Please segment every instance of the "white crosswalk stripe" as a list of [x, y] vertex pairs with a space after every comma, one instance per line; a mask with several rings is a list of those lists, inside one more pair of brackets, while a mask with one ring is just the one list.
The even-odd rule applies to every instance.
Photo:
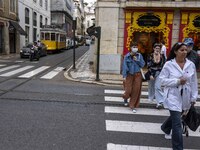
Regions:
[[0, 75], [0, 76], [7, 77], [11, 76], [24, 71], [29, 69], [35, 66], [26, 66], [21, 68], [20, 68], [16, 70], [11, 71]]
[[20, 67], [20, 65], [14, 65], [6, 67], [0, 69], [0, 72], [6, 71], [14, 68]]
[[[163, 140], [165, 140], [163, 131], [160, 129], [162, 122], [157, 122], [151, 121], [145, 122], [145, 120], [139, 121], [130, 120], [122, 119], [124, 120], [114, 119], [112, 121], [112, 117], [109, 117], [109, 119], [105, 119], [105, 127], [108, 134], [113, 132], [127, 134], [133, 133], [138, 135], [139, 134], [159, 135], [163, 135]], [[165, 109], [157, 110], [159, 109], [153, 108], [138, 108], [136, 113], [133, 113], [131, 109], [129, 107], [119, 106], [110, 106], [110, 105], [104, 107], [104, 112], [105, 114], [114, 115], [121, 115], [122, 118], [125, 118], [125, 115], [129, 115], [137, 117], [141, 118], [140, 117], [141, 115], [147, 117], [151, 117], [155, 118], [160, 117], [165, 117], [169, 116], [169, 111]], [[129, 145], [121, 143], [113, 143], [108, 141], [107, 146], [107, 150], [147, 150], [171, 150], [171, 147], [167, 147], [163, 145], [165, 147], [158, 147], [142, 145]], [[105, 89], [104, 92], [105, 94], [109, 94], [109, 96], [104, 96], [104, 101], [108, 102], [113, 103], [113, 105], [121, 103], [122, 104], [123, 104], [123, 100], [122, 95], [124, 92], [124, 90], [113, 90]], [[141, 96], [140, 102], [141, 104], [154, 105], [156, 106], [156, 102], [149, 102], [147, 98], [148, 96], [148, 92], [146, 91], [142, 91]], [[189, 130], [189, 136], [192, 137], [196, 138], [200, 138], [200, 133], [197, 131], [200, 131], [200, 127], [199, 127], [196, 132]], [[200, 103], [198, 100], [195, 106], [200, 107]], [[193, 150], [191, 149], [186, 149], [189, 150]]]
[[57, 67], [57, 68], [45, 75], [40, 78], [45, 79], [52, 79], [54, 77], [65, 68], [63, 67]]
[[51, 66], [43, 66], [41, 67], [40, 67], [27, 73], [17, 77], [21, 78], [28, 78], [32, 77], [37, 74], [49, 68]]
[[[16, 77], [21, 78], [30, 78], [48, 69], [49, 67], [50, 69], [50, 66], [46, 66], [36, 67], [33, 65], [25, 65], [27, 66], [15, 65], [7, 66], [4, 64], [0, 64], [0, 74], [1, 72], [0, 77], [10, 77], [15, 75], [19, 75]], [[56, 67], [56, 68], [52, 70], [40, 77], [42, 79], [51, 79], [58, 75], [64, 68], [65, 67]], [[29, 71], [30, 72], [25, 72], [25, 71]], [[32, 69], [31, 71], [29, 70]], [[21, 72], [21, 76], [20, 74]]]

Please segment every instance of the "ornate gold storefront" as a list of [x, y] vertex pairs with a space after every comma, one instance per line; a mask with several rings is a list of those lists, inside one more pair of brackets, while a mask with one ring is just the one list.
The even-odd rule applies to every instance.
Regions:
[[125, 25], [124, 38], [125, 36], [124, 43], [124, 54], [125, 54], [129, 51], [130, 45], [133, 42], [138, 42], [139, 47], [139, 51], [145, 56], [152, 52], [152, 45], [155, 43], [164, 41], [167, 44], [165, 44], [168, 49], [171, 45], [172, 24], [173, 20], [173, 12], [171, 11], [166, 12], [158, 11], [148, 12], [143, 10], [143, 11], [139, 10], [135, 11], [131, 10], [126, 10], [125, 13]]
[[180, 32], [181, 30], [179, 37], [181, 38], [178, 40], [183, 41], [183, 39], [187, 37], [191, 37], [194, 41], [194, 49], [196, 50], [200, 50], [200, 12], [183, 11], [181, 13], [181, 17]]

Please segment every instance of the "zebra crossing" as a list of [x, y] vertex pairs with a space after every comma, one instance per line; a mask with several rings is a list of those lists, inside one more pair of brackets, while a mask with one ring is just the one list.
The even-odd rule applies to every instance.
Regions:
[[[159, 110], [154, 107], [149, 107], [139, 108], [137, 109], [137, 113], [133, 113], [131, 109], [129, 107], [125, 107], [122, 105], [118, 106], [114, 105], [119, 103], [123, 104], [123, 98], [120, 96], [122, 95], [124, 91], [122, 90], [115, 90], [105, 89], [104, 92], [105, 93], [104, 100], [105, 102], [109, 102], [113, 104], [113, 107], [112, 105], [106, 106], [104, 108], [104, 113], [111, 116], [109, 119], [105, 118], [105, 128], [107, 133], [110, 134], [116, 133], [131, 134], [156, 135], [162, 137], [162, 141], [167, 139], [164, 139], [164, 134], [161, 130], [160, 128], [162, 123], [162, 121], [153, 121], [153, 120], [150, 122], [145, 120], [139, 121], [138, 120], [134, 121], [134, 119], [130, 120], [130, 118], [126, 120], [125, 118], [128, 116], [133, 116], [139, 118], [142, 116], [155, 118], [155, 120], [159, 120], [158, 117], [165, 117], [169, 116], [169, 114], [168, 110], [164, 109]], [[152, 146], [138, 144], [131, 144], [131, 142], [128, 146], [127, 143], [123, 144], [124, 143], [118, 141], [118, 143], [108, 141], [107, 146], [107, 150], [171, 150], [171, 144], [159, 146], [158, 145]], [[149, 102], [147, 98], [149, 92], [142, 90], [140, 102], [142, 104], [151, 105], [155, 105], [156, 107], [156, 102]], [[189, 132], [189, 137], [196, 138], [200, 141], [200, 127], [196, 132], [190, 131]], [[122, 116], [123, 120], [116, 119], [115, 117], [112, 117], [112, 115], [117, 116], [115, 115], [120, 115]], [[198, 100], [196, 104], [197, 107], [200, 107], [200, 101]], [[191, 145], [187, 145], [188, 148]], [[200, 99], [200, 94], [199, 97]]]
[[[44, 71], [45, 71], [51, 67], [49, 66], [44, 66], [36, 67], [33, 65], [25, 65], [27, 66], [15, 65], [7, 66], [4, 64], [0, 64], [0, 77], [6, 77], [17, 76], [19, 78], [30, 78]], [[40, 77], [42, 79], [52, 79], [61, 72], [64, 68], [65, 67], [58, 67], [50, 71], [46, 74]]]

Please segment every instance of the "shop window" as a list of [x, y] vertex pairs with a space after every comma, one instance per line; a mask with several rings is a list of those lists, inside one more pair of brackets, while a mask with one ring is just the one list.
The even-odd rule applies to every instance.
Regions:
[[14, 12], [15, 14], [16, 10], [16, 0], [10, 0], [10, 12]]
[[28, 8], [25, 8], [25, 23], [28, 24], [29, 24], [29, 15], [30, 13]]
[[38, 13], [34, 12], [33, 17], [33, 26], [37, 26], [37, 14]]

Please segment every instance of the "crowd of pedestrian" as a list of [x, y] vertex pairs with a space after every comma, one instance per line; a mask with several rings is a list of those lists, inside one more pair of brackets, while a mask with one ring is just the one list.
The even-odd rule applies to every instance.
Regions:
[[[148, 99], [151, 103], [155, 97], [156, 103], [156, 108], [159, 109], [164, 108], [169, 110], [170, 115], [162, 125], [161, 129], [165, 134], [165, 139], [172, 139], [172, 146], [173, 150], [183, 150], [182, 124], [181, 117], [182, 114], [190, 109], [191, 105], [195, 105], [198, 95], [197, 73], [196, 72], [199, 67], [199, 57], [196, 51], [193, 50], [194, 43], [192, 38], [185, 38], [183, 42], [179, 42], [174, 44], [167, 57], [166, 51], [166, 47], [164, 42], [160, 43], [155, 43], [153, 46], [153, 50], [152, 54], [148, 57], [147, 62], [147, 70], [144, 80], [148, 80]], [[123, 95], [124, 101], [124, 106], [129, 106], [134, 113], [136, 113], [136, 108], [139, 107], [141, 91], [142, 81], [142, 76], [141, 69], [146, 65], [142, 56], [138, 51], [138, 48], [136, 43], [130, 46], [131, 51], [125, 55], [123, 63], [123, 67], [122, 71], [124, 82], [124, 89], [125, 91]], [[129, 97], [130, 101], [128, 102]]]

